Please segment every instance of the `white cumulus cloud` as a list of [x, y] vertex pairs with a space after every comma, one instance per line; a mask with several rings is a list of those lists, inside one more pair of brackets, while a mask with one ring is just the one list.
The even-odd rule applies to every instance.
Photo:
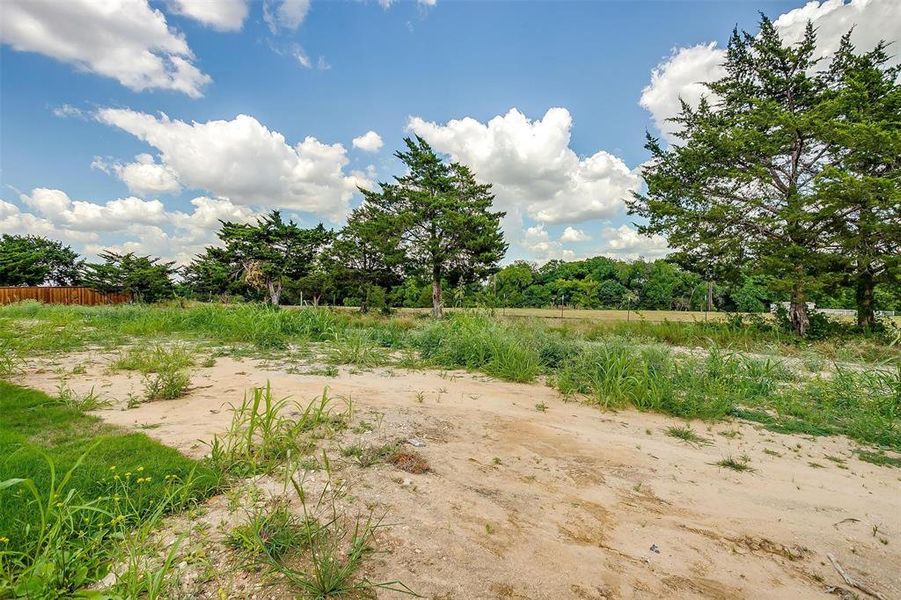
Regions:
[[71, 230], [59, 227], [49, 220], [30, 212], [24, 211], [14, 204], [0, 199], [0, 231], [7, 234], [16, 235], [35, 235], [42, 236], [68, 243], [80, 243], [89, 242], [99, 239], [98, 233], [92, 231], [88, 232]]
[[434, 148], [471, 167], [479, 179], [493, 184], [498, 203], [508, 211], [524, 211], [535, 220], [547, 223], [574, 223], [597, 218], [609, 218], [622, 210], [625, 201], [639, 184], [639, 179], [620, 158], [601, 150], [588, 157], [580, 157], [569, 147], [572, 121], [569, 111], [564, 108], [550, 108], [541, 119], [531, 120], [514, 107], [504, 115], [495, 117], [485, 123], [469, 117], [440, 124], [413, 117], [409, 120], [408, 129], [427, 140]]
[[681, 107], [680, 98], [695, 108], [703, 96], [710, 96], [710, 92], [704, 84], [722, 78], [726, 73], [722, 65], [725, 53], [713, 42], [686, 48], [675, 49], [669, 58], [653, 69], [650, 83], [642, 92], [639, 103], [644, 108], [650, 112], [656, 127], [671, 139], [678, 127], [667, 120], [679, 114]]
[[641, 234], [632, 226], [624, 224], [618, 227], [604, 227], [601, 233], [603, 242], [600, 250], [600, 254], [622, 259], [633, 260], [638, 258], [653, 259], [661, 258], [670, 253], [666, 238], [661, 235], [646, 236]]
[[131, 90], [164, 89], [179, 91], [195, 98], [202, 96], [202, 88], [212, 80], [194, 65], [194, 56], [183, 35], [170, 28], [162, 12], [149, 6], [147, 0], [106, 0], [102, 2], [87, 0], [4, 0], [0, 6], [0, 40], [16, 50], [39, 53], [73, 65], [80, 69], [113, 78]]
[[102, 204], [87, 201], [73, 200], [62, 190], [43, 188], [34, 188], [30, 195], [22, 194], [19, 199], [26, 205], [37, 211], [40, 216], [62, 228], [75, 231], [115, 231], [134, 224], [164, 224], [168, 218], [163, 204], [158, 200], [147, 201], [134, 197], [119, 198]]
[[171, 12], [191, 18], [207, 26], [220, 31], [237, 31], [241, 29], [248, 12], [248, 5], [247, 0], [169, 0], [168, 7]]
[[108, 164], [103, 158], [95, 158], [91, 166], [108, 173], [114, 173], [128, 188], [132, 193], [142, 196], [165, 193], [174, 193], [180, 191], [181, 187], [178, 181], [176, 173], [168, 166], [156, 162], [153, 156], [145, 152], [136, 156], [134, 162], [125, 164], [116, 162]]
[[350, 201], [359, 186], [368, 187], [373, 184], [367, 172], [345, 171], [348, 160], [344, 146], [340, 144], [325, 144], [310, 135], [295, 145], [289, 145], [281, 133], [269, 129], [251, 116], [239, 115], [233, 119], [190, 123], [171, 119], [164, 114], [157, 116], [126, 109], [106, 108], [97, 112], [97, 120], [128, 132], [158, 149], [162, 167], [170, 170], [184, 187], [204, 190], [242, 205], [292, 209], [316, 214], [337, 221], [345, 215]]
[[24, 209], [12, 203], [0, 200], [0, 228], [4, 233], [40, 235], [64, 241], [89, 258], [103, 250], [153, 255], [182, 264], [189, 262], [207, 246], [220, 244], [216, 236], [221, 220], [249, 222], [261, 215], [249, 207], [234, 204], [226, 198], [197, 197], [190, 201], [191, 211], [169, 210], [158, 200], [145, 201], [134, 197], [120, 198], [101, 203], [81, 200], [73, 200], [61, 189], [35, 188], [28, 194], [22, 194], [19, 199]]
[[[827, 0], [822, 2], [812, 1], [801, 7], [780, 15], [774, 22], [774, 26], [786, 42], [795, 43], [801, 39], [808, 20], [813, 23], [817, 34], [817, 49], [814, 57], [825, 57], [838, 48], [841, 37], [853, 27], [852, 42], [860, 52], [870, 50], [881, 40], [898, 43], [901, 39], [901, 3], [897, 0]], [[726, 74], [722, 66], [726, 51], [712, 42], [691, 47], [674, 49], [670, 56], [653, 69], [650, 83], [642, 91], [639, 104], [649, 112], [657, 128], [672, 142], [675, 138], [675, 127], [668, 119], [677, 115], [680, 109], [679, 97], [696, 107], [702, 95], [710, 95], [703, 83], [716, 80]], [[901, 60], [901, 55], [896, 48], [890, 47], [890, 52], [895, 55], [894, 62]]]
[[380, 135], [374, 131], [370, 131], [352, 140], [352, 144], [354, 147], [367, 152], [377, 152], [383, 145], [383, 141]]
[[545, 228], [544, 224], [537, 224], [537, 225], [526, 228], [519, 240], [514, 240], [514, 242], [528, 250], [538, 263], [544, 263], [552, 259], [575, 260], [575, 254], [572, 250], [564, 248], [562, 243], [551, 239], [549, 233]]
[[590, 240], [590, 236], [583, 231], [572, 227], [566, 227], [561, 236], [560, 240], [563, 242], [578, 242]]

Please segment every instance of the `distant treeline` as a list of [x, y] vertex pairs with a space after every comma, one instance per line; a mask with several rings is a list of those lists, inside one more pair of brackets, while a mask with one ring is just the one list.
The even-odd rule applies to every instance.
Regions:
[[[773, 303], [788, 301], [787, 294], [774, 292], [764, 276], [743, 274], [734, 282], [710, 282], [666, 259], [625, 261], [601, 256], [577, 261], [553, 260], [541, 265], [518, 260], [473, 283], [443, 279], [446, 306], [543, 308], [563, 306], [586, 309], [702, 310], [709, 308], [720, 311], [767, 312]], [[129, 292], [139, 301], [151, 302], [181, 297], [204, 301], [272, 301], [267, 284], [259, 279], [260, 266], [252, 267], [249, 277], [227, 258], [228, 248], [214, 247], [183, 268], [158, 258], [108, 252], [101, 255], [103, 262], [90, 264], [59, 242], [40, 237], [3, 235], [0, 239], [0, 285], [86, 285], [104, 293]], [[303, 257], [303, 272], [283, 281], [279, 304], [333, 304], [377, 310], [395, 307], [425, 308], [432, 306], [432, 282], [396, 271], [375, 283], [365, 283], [339, 260], [341, 250], [334, 247], [339, 234], [322, 228], [298, 231], [314, 232], [315, 249]], [[855, 308], [855, 289], [850, 286], [836, 286], [811, 296], [818, 308]], [[878, 285], [875, 302], [880, 310], [901, 311], [901, 290]], [[281, 218], [276, 215], [256, 225], [263, 228]], [[244, 233], [254, 225], [242, 225]], [[282, 227], [297, 227], [282, 221]]]

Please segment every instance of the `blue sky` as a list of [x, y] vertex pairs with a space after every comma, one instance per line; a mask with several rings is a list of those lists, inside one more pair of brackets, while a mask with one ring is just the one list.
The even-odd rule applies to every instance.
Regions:
[[[10, 0], [3, 3], [0, 96], [0, 231], [54, 235], [89, 255], [104, 247], [158, 254], [183, 261], [214, 238], [216, 218], [250, 219], [269, 208], [281, 208], [306, 223], [340, 224], [345, 213], [360, 201], [355, 185], [371, 186], [399, 171], [392, 154], [412, 131], [425, 136], [436, 148], [471, 166], [482, 179], [495, 183], [500, 206], [510, 213], [504, 224], [514, 258], [570, 258], [602, 253], [629, 258], [664, 256], [666, 240], [637, 237], [622, 200], [641, 183], [636, 168], [645, 160], [644, 131], [656, 134], [675, 101], [700, 95], [700, 82], [715, 76], [724, 43], [734, 26], [754, 31], [760, 11], [776, 20], [790, 40], [809, 17], [820, 27], [824, 51], [853, 23], [859, 46], [900, 38], [901, 4], [890, 0], [801, 2], [404, 2], [289, 0], [256, 1], [238, 0], [123, 0], [117, 9], [99, 10], [96, 1], [72, 0], [67, 11], [40, 9], [55, 0]], [[176, 59], [190, 65], [184, 72], [174, 68]], [[369, 132], [368, 143], [352, 141]]]

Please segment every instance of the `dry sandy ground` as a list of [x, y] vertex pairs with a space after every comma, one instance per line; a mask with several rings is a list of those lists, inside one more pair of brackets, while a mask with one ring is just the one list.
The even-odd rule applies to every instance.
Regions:
[[[825, 558], [831, 552], [846, 571], [889, 598], [901, 598], [901, 470], [859, 462], [846, 438], [809, 438], [771, 433], [747, 423], [693, 424], [713, 444], [696, 448], [664, 434], [675, 419], [632, 411], [611, 413], [562, 399], [549, 387], [506, 383], [471, 374], [377, 370], [352, 374], [344, 369], [337, 378], [294, 374], [250, 360], [219, 359], [214, 367], [194, 370], [194, 389], [184, 398], [123, 408], [129, 392], [140, 395], [140, 375], [108, 371], [109, 354], [69, 356], [65, 365], [87, 364], [87, 373], [67, 376], [68, 385], [79, 392], [95, 391], [118, 404], [97, 414], [109, 422], [138, 429], [195, 457], [204, 452], [199, 441], [225, 429], [230, 420], [227, 403], [239, 401], [246, 388], [269, 381], [276, 394], [307, 402], [328, 386], [332, 396], [354, 399], [356, 424], [363, 419], [378, 426], [374, 432], [346, 435], [345, 442], [414, 437], [426, 444], [418, 450], [431, 463], [432, 472], [413, 476], [386, 465], [343, 469], [354, 498], [368, 506], [383, 508], [394, 525], [379, 535], [381, 552], [372, 556], [366, 571], [373, 579], [400, 580], [422, 596], [433, 598], [824, 598], [831, 586], [847, 587]], [[61, 376], [51, 368], [32, 368], [20, 382], [53, 393]], [[738, 473], [715, 466], [722, 457], [747, 455], [754, 472]]]

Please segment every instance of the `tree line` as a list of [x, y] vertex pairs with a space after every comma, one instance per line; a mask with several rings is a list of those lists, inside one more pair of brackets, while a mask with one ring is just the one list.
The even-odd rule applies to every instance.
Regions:
[[504, 213], [493, 209], [493, 189], [462, 164], [443, 160], [421, 137], [405, 138], [405, 148], [396, 153], [406, 172], [374, 190], [360, 190], [364, 198], [341, 229], [303, 228], [274, 210], [253, 223], [221, 222], [218, 245], [209, 247], [184, 268], [155, 257], [103, 252], [98, 263], [87, 263], [62, 243], [33, 236], [0, 237], [0, 285], [85, 284], [101, 291], [125, 291], [148, 303], [178, 295], [206, 300], [236, 298], [272, 303], [346, 304], [368, 309], [396, 306], [430, 306], [437, 317], [445, 305], [480, 306], [670, 309], [713, 309], [753, 312], [768, 310], [773, 303], [788, 301], [791, 326], [802, 337], [809, 327], [808, 301], [825, 307], [856, 308], [860, 327], [873, 328], [876, 309], [900, 309], [899, 254], [901, 247], [901, 67], [891, 66], [886, 44], [858, 54], [846, 34], [832, 56], [815, 60], [816, 36], [810, 23], [801, 42], [787, 45], [765, 17], [757, 34], [734, 31], [726, 51], [724, 78], [708, 84], [711, 94], [695, 108], [685, 103], [675, 119], [678, 139], [668, 146], [648, 134], [646, 146], [653, 158], [641, 169], [646, 187], [628, 203], [629, 212], [647, 219], [640, 231], [665, 235], [675, 253], [664, 260], [627, 262], [599, 256], [581, 261], [552, 261], [540, 267], [521, 261], [500, 268], [508, 247], [500, 227]]

